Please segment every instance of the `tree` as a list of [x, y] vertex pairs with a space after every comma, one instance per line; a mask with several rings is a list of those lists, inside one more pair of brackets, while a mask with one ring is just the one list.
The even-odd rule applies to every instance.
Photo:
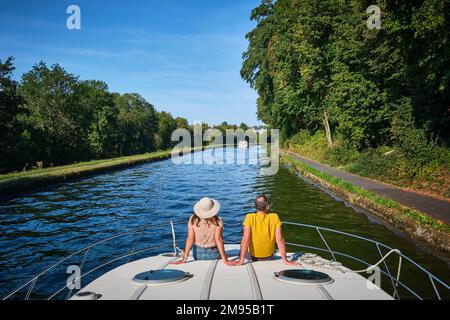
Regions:
[[177, 129], [177, 123], [170, 113], [162, 111], [157, 113], [158, 123], [158, 130], [156, 134], [156, 142], [158, 150], [165, 150], [170, 148], [173, 144], [171, 138], [173, 131]]
[[[274, 7], [271, 0], [264, 0], [257, 8], [253, 9], [250, 16], [250, 20], [257, 22], [257, 26], [245, 36], [249, 42], [247, 50], [243, 54], [243, 64], [241, 70], [241, 77], [253, 88], [258, 92], [259, 96], [257, 101], [258, 113], [258, 118], [264, 122], [277, 127], [277, 119], [272, 116], [274, 94], [273, 83], [273, 79], [271, 71], [271, 48], [274, 38], [274, 31], [276, 22], [274, 20]], [[221, 125], [226, 127], [226, 123]]]
[[118, 145], [119, 139], [119, 131], [118, 120], [119, 110], [114, 101], [113, 95], [109, 91], [105, 82], [90, 80], [92, 81], [82, 81], [79, 85], [77, 92], [79, 103], [83, 105], [87, 111], [86, 122], [83, 126], [87, 128], [87, 138], [89, 145], [89, 150], [91, 157], [99, 159], [104, 158], [111, 157], [119, 155], [119, 149]]
[[246, 125], [248, 124], [242, 123], [239, 125], [239, 128], [243, 130], [244, 131], [248, 130], [250, 128]]
[[119, 145], [121, 155], [129, 155], [154, 151], [156, 148], [155, 135], [158, 130], [158, 122], [156, 112], [153, 106], [149, 103], [141, 96], [135, 93], [131, 94], [128, 93], [121, 96], [117, 94], [114, 95], [115, 102], [119, 109], [119, 118], [120, 136], [121, 134]]
[[181, 117], [177, 117], [176, 119], [175, 117], [175, 121], [177, 125], [177, 128], [190, 129], [189, 123], [188, 123], [187, 119]]
[[327, 63], [328, 57], [328, 40], [332, 32], [331, 24], [335, 13], [335, 3], [331, 1], [318, 1], [280, 0], [274, 4], [266, 0], [252, 12], [251, 19], [258, 21], [257, 27], [246, 36], [249, 41], [249, 48], [244, 54], [244, 60], [241, 75], [259, 93], [258, 106], [258, 115], [260, 119], [273, 127], [280, 128], [285, 135], [294, 134], [300, 127], [316, 127], [322, 122], [332, 145], [329, 118], [329, 109], [324, 103], [330, 75], [330, 69]]
[[0, 143], [0, 172], [31, 168], [40, 161], [46, 166], [71, 163], [78, 161], [152, 152], [158, 148], [165, 149], [172, 147], [171, 133], [178, 127], [193, 130], [186, 119], [179, 117], [175, 119], [167, 112], [156, 112], [155, 107], [137, 93], [118, 94], [109, 92], [106, 83], [94, 80], [80, 81], [78, 77], [67, 72], [58, 64], [48, 67], [43, 61], [37, 64], [28, 72], [23, 74], [20, 84], [12, 79], [13, 66], [11, 57], [4, 62], [0, 61], [0, 129], [2, 136]]
[[31, 71], [23, 75], [20, 90], [23, 100], [22, 106], [26, 111], [21, 119], [28, 128], [29, 140], [33, 141], [35, 152], [31, 154], [33, 161], [38, 160], [46, 162], [65, 163], [78, 159], [88, 157], [87, 128], [87, 118], [89, 113], [86, 106], [78, 103], [76, 95], [78, 88], [78, 78], [66, 72], [63, 68], [56, 64], [49, 69], [43, 61], [33, 67]]
[[17, 119], [19, 112], [19, 105], [21, 101], [17, 91], [17, 82], [11, 79], [14, 70], [13, 61], [13, 57], [8, 57], [5, 62], [0, 61], [0, 132], [2, 132], [2, 137], [0, 140], [0, 152], [2, 155], [0, 159], [0, 172], [6, 171], [8, 168], [17, 167], [22, 159], [18, 159], [20, 152], [20, 124]]
[[[351, 0], [347, 1], [319, 0], [263, 0], [259, 6], [253, 10], [250, 19], [256, 21], [256, 27], [247, 34], [248, 47], [243, 56], [241, 75], [258, 93], [258, 118], [273, 127], [281, 129], [283, 136], [288, 137], [303, 129], [311, 131], [325, 130], [329, 146], [333, 146], [333, 135], [339, 135], [348, 144], [359, 149], [395, 142], [398, 138], [391, 135], [393, 126], [399, 123], [398, 107], [404, 107], [405, 114], [411, 111], [417, 130], [424, 130], [429, 137], [439, 135], [442, 140], [448, 142], [450, 93], [449, 87], [450, 35], [447, 31], [450, 27], [450, 2], [443, 0], [424, 0], [412, 2], [384, 1], [379, 2], [382, 13], [382, 29], [368, 30], [366, 8], [372, 3], [368, 1]], [[405, 121], [411, 122], [410, 116], [405, 116]], [[412, 108], [406, 108], [410, 103]]]

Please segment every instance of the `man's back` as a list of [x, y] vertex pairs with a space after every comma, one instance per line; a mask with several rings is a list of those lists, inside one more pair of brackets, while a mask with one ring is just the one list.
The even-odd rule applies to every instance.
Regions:
[[253, 257], [260, 258], [266, 258], [272, 256], [274, 252], [276, 236], [276, 229], [282, 225], [281, 221], [277, 213], [272, 213], [264, 214], [262, 213], [252, 213], [247, 215], [243, 224], [251, 229], [251, 235], [250, 239], [249, 248], [250, 253]]

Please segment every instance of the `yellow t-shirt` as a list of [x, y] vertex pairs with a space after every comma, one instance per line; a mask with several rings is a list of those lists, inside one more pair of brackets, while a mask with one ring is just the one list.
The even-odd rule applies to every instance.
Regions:
[[249, 248], [250, 253], [253, 257], [260, 258], [264, 258], [272, 256], [274, 254], [275, 244], [275, 232], [277, 228], [281, 226], [282, 223], [277, 213], [263, 214], [252, 213], [247, 215], [244, 221], [243, 225], [251, 228], [251, 235], [250, 239]]

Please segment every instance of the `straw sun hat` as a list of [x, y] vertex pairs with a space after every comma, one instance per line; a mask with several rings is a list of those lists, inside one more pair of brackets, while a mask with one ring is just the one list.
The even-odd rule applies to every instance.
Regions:
[[203, 219], [207, 219], [213, 217], [218, 214], [218, 213], [220, 209], [220, 203], [216, 200], [206, 197], [204, 198], [203, 198], [194, 205], [194, 211], [197, 216]]

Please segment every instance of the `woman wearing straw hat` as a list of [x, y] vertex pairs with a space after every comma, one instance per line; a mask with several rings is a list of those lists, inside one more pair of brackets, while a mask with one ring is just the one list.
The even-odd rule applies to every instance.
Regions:
[[231, 266], [235, 264], [231, 261], [229, 261], [225, 253], [223, 240], [222, 238], [223, 224], [222, 220], [218, 215], [220, 208], [220, 203], [213, 199], [207, 198], [203, 198], [194, 205], [194, 213], [190, 218], [188, 224], [188, 236], [184, 251], [183, 259], [174, 262], [171, 264], [181, 264], [186, 263], [190, 251], [192, 246], [193, 256], [195, 260], [213, 260], [221, 258], [225, 264]]

